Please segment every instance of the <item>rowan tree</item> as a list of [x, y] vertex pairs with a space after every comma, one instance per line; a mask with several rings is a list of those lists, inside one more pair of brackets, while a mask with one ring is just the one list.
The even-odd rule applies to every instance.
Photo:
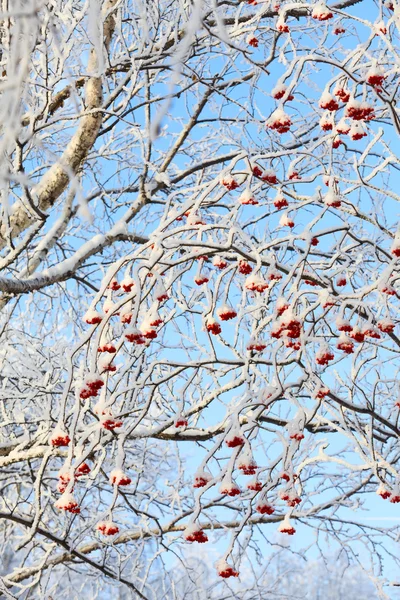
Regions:
[[[383, 568], [398, 566], [396, 521], [377, 525], [362, 519], [378, 494], [384, 514], [395, 515], [399, 501], [399, 322], [400, 232], [398, 225], [399, 141], [399, 0], [344, 0], [333, 3], [267, 0], [1, 0], [0, 107], [1, 138], [0, 303], [1, 314], [0, 533], [7, 558], [0, 582], [4, 597], [70, 598], [85, 596], [107, 598], [110, 582], [132, 598], [184, 598], [184, 590], [203, 598], [265, 598], [273, 591], [266, 566], [282, 548], [307, 558], [310, 545], [323, 556], [332, 547], [346, 566], [359, 565], [368, 575], [383, 599], [397, 583]], [[207, 550], [216, 577], [210, 592], [199, 589], [189, 554], [198, 543]], [[174, 577], [174, 561], [179, 561], [188, 578], [183, 587]]]

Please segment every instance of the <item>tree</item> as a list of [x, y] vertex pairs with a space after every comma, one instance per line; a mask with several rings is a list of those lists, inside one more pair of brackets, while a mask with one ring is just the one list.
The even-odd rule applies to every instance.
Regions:
[[[188, 548], [208, 541], [205, 555], [217, 586], [207, 597], [267, 598], [274, 561], [283, 546], [288, 557], [297, 553], [307, 559], [312, 540], [322, 557], [334, 550], [346, 567], [365, 570], [382, 599], [393, 592], [398, 525], [369, 524], [362, 517], [378, 495], [386, 514], [395, 516], [399, 501], [399, 353], [398, 322], [400, 235], [397, 222], [398, 148], [399, 1], [344, 0], [333, 3], [219, 0], [12, 0], [1, 0], [1, 141], [0, 302], [1, 314], [0, 534], [8, 555], [2, 571], [1, 592], [11, 597], [85, 596], [107, 598], [109, 585], [120, 585], [120, 597], [152, 598], [161, 585], [164, 598], [205, 597]], [[174, 580], [174, 559], [185, 565], [185, 580]]]

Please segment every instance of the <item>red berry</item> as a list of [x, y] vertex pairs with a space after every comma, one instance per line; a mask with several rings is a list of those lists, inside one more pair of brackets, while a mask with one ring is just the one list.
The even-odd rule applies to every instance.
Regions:
[[196, 276], [194, 280], [197, 285], [199, 286], [209, 282], [209, 278], [205, 276]]
[[102, 427], [108, 431], [112, 431], [117, 428], [121, 427], [124, 423], [121, 421], [116, 421], [115, 419], [111, 418], [106, 418], [105, 420], [101, 422]]
[[98, 523], [96, 527], [99, 532], [106, 536], [111, 536], [117, 534], [119, 531], [119, 527], [114, 523], [110, 521], [106, 521]]
[[219, 569], [218, 571], [218, 575], [223, 578], [237, 577], [239, 576], [239, 572], [235, 571], [232, 567], [228, 566], [227, 567]]
[[259, 43], [258, 39], [254, 36], [249, 36], [247, 39], [247, 43], [251, 46], [255, 48], [258, 48]]
[[213, 335], [217, 335], [221, 333], [222, 330], [220, 324], [215, 319], [211, 318], [209, 318], [207, 322], [206, 327], [207, 331], [213, 334]]
[[251, 265], [245, 260], [240, 260], [238, 264], [238, 269], [241, 274], [250, 274], [252, 271], [253, 270]]
[[184, 535], [185, 539], [190, 542], [205, 543], [209, 540], [207, 536], [202, 529], [199, 528], [195, 526], [191, 526], [193, 527], [188, 527]]
[[235, 311], [231, 308], [227, 306], [224, 306], [217, 310], [218, 317], [222, 320], [220, 321], [227, 321], [236, 317], [237, 315], [236, 311]]
[[269, 505], [264, 503], [261, 503], [256, 506], [256, 511], [262, 514], [272, 515], [274, 513], [274, 509], [273, 507]]
[[228, 191], [232, 191], [238, 188], [239, 186], [238, 182], [232, 177], [230, 176], [226, 176], [222, 179], [221, 183]]
[[130, 484], [131, 482], [131, 478], [125, 474], [124, 474], [122, 470], [118, 469], [114, 469], [110, 474], [110, 483], [119, 486], [126, 486]]
[[107, 288], [112, 290], [115, 291], [119, 290], [121, 286], [120, 285], [116, 279], [114, 278], [107, 287]]
[[262, 483], [259, 481], [252, 481], [254, 482], [250, 482], [247, 484], [247, 488], [250, 490], [258, 492], [262, 490]]
[[200, 488], [204, 487], [211, 481], [212, 477], [207, 473], [204, 472], [195, 476], [194, 481], [193, 487], [196, 488]]
[[242, 446], [245, 442], [245, 440], [242, 436], [238, 435], [233, 435], [233, 436], [225, 441], [226, 445], [231, 448]]
[[285, 533], [289, 535], [294, 535], [296, 531], [293, 527], [282, 527], [284, 528], [279, 528], [279, 530], [281, 533]]
[[75, 476], [78, 477], [86, 475], [91, 471], [90, 467], [86, 462], [82, 462], [77, 468], [75, 472]]

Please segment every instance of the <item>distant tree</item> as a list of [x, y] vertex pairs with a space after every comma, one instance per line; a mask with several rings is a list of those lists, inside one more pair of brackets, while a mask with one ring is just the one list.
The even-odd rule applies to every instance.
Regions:
[[272, 599], [343, 600], [374, 600], [378, 598], [373, 585], [366, 574], [359, 568], [350, 567], [340, 560], [336, 561], [331, 556], [326, 562], [320, 561], [305, 561], [297, 557], [289, 557], [284, 549], [276, 554], [273, 560], [268, 562], [267, 568], [256, 573], [254, 577], [247, 571], [239, 588], [229, 590], [218, 578], [208, 566], [206, 552], [200, 552], [200, 560], [189, 559], [187, 566], [191, 570], [192, 578], [188, 578], [184, 569], [174, 568], [172, 578], [175, 584], [171, 584], [169, 595], [162, 596], [165, 587], [165, 577], [158, 588], [160, 597], [177, 598], [185, 598], [185, 600], [216, 600], [222, 598], [250, 600], [254, 598]]
[[[364, 509], [379, 502], [385, 517], [394, 514], [399, 501], [399, 316], [400, 236], [398, 213], [400, 115], [398, 110], [400, 0], [343, 0], [334, 2], [253, 0], [1, 0], [0, 19], [0, 183], [0, 543], [5, 550], [1, 571], [1, 593], [23, 598], [107, 598], [118, 592], [121, 598], [267, 598], [269, 594], [318, 599], [320, 576], [324, 600], [358, 597], [357, 574], [367, 573], [382, 599], [394, 592], [390, 573], [399, 566], [397, 521], [379, 524], [363, 521]], [[347, 569], [330, 579], [320, 565], [327, 551], [336, 552]], [[275, 563], [282, 549], [291, 569], [286, 580]], [[193, 562], [192, 547], [203, 548], [201, 568]], [[316, 569], [296, 560], [292, 556], [316, 560]]]

